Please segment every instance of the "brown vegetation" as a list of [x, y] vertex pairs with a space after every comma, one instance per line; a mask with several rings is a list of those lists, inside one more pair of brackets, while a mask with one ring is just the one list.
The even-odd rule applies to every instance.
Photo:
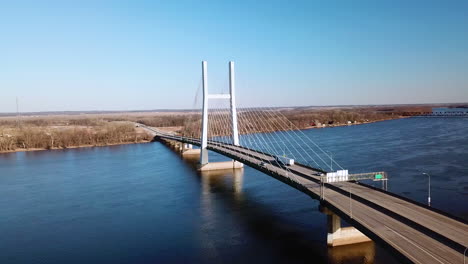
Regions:
[[[312, 110], [302, 109], [258, 109], [247, 111], [241, 109], [238, 113], [239, 133], [244, 134], [285, 130], [316, 128], [354, 124], [359, 124], [378, 121], [400, 118], [402, 116], [372, 111], [341, 109]], [[223, 136], [231, 131], [229, 112], [221, 113], [210, 113], [209, 122], [209, 136]], [[201, 116], [199, 115], [194, 118], [187, 119], [181, 130], [179, 131], [182, 135], [199, 137], [201, 129]]]
[[[250, 109], [238, 109], [239, 133], [246, 134], [260, 132], [267, 132], [279, 130], [300, 129], [315, 128], [346, 125], [351, 124], [359, 124], [399, 118], [410, 115], [413, 113], [428, 112], [431, 110], [431, 106], [373, 106], [351, 107], [318, 107], [280, 108], [268, 109], [264, 108]], [[198, 112], [182, 112], [160, 113], [145, 113], [121, 115], [117, 115], [102, 117], [103, 120], [112, 121], [131, 121], [140, 123], [154, 127], [177, 127], [177, 132], [185, 136], [196, 137], [200, 137], [201, 125], [201, 114]], [[221, 136], [226, 134], [230, 130], [229, 115], [228, 111], [221, 112], [219, 110], [210, 112], [210, 121], [209, 136]], [[258, 120], [262, 120], [262, 123], [267, 124], [262, 126], [258, 124]]]
[[65, 148], [81, 146], [97, 146], [115, 144], [143, 142], [151, 140], [150, 136], [145, 133], [138, 133], [135, 129], [134, 125], [130, 123], [112, 123], [85, 119], [70, 121], [67, 126], [47, 125], [43, 125], [48, 123], [47, 120], [35, 119], [37, 120], [29, 120], [23, 123], [19, 126], [12, 126], [11, 122], [6, 121], [0, 123], [0, 152], [33, 149], [46, 149]]
[[[201, 113], [193, 111], [174, 111], [172, 112], [153, 112], [71, 115], [65, 115], [26, 117], [20, 118], [19, 124], [14, 116], [0, 118], [0, 151], [12, 151], [24, 149], [41, 149], [64, 148], [79, 146], [92, 146], [150, 141], [150, 135], [137, 131], [131, 122], [137, 122], [150, 126], [175, 131], [185, 136], [200, 137], [201, 125]], [[250, 109], [238, 109], [239, 130], [241, 134], [282, 130], [315, 128], [365, 123], [399, 118], [425, 112], [431, 112], [431, 105], [397, 105], [393, 106], [332, 107], [308, 107], [268, 109], [264, 108]], [[211, 111], [209, 117], [210, 121], [209, 136], [225, 136], [230, 130], [229, 114], [227, 110], [223, 112]]]

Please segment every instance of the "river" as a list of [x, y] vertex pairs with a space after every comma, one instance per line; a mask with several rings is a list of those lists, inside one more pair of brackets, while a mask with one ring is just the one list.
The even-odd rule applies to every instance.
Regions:
[[[292, 188], [249, 167], [237, 172], [197, 173], [194, 160], [185, 160], [166, 146], [155, 143], [61, 150], [24, 152], [0, 154], [0, 263], [251, 263], [375, 263], [379, 264], [398, 263], [389, 252], [373, 242], [334, 248], [326, 248], [326, 216], [318, 211], [318, 202]], [[353, 126], [305, 130], [304, 133], [333, 154], [334, 159], [352, 172], [385, 171], [390, 175], [389, 190], [423, 203], [427, 201], [428, 179], [422, 172], [431, 174], [432, 206], [468, 220], [468, 118], [410, 118]], [[210, 155], [211, 160], [227, 160], [217, 154]]]

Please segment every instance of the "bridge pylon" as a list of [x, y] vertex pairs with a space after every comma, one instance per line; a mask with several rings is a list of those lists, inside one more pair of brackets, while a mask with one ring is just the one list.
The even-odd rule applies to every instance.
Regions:
[[238, 125], [237, 118], [237, 113], [235, 97], [235, 83], [234, 62], [230, 61], [229, 64], [229, 94], [209, 94], [208, 90], [207, 67], [207, 62], [202, 60], [202, 82], [203, 90], [202, 125], [202, 133], [200, 151], [200, 158], [199, 163], [201, 171], [208, 170], [226, 169], [235, 168], [242, 168], [243, 164], [234, 160], [231, 162], [225, 162], [209, 163], [208, 152], [207, 148], [208, 144], [208, 118], [209, 100], [211, 99], [215, 100], [226, 99], [230, 100], [230, 110], [232, 130], [232, 141], [234, 145], [239, 145]]

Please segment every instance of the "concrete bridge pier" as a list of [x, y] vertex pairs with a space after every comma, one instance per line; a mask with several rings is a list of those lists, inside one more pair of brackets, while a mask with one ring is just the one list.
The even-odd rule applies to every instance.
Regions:
[[199, 170], [202, 171], [222, 170], [231, 169], [239, 169], [243, 168], [243, 164], [237, 161], [233, 160], [229, 161], [217, 162], [212, 162], [202, 165], [199, 166]]
[[173, 149], [179, 151], [180, 149], [181, 143], [178, 142], [173, 140], [168, 140], [167, 142], [166, 140], [166, 145], [170, 146]]
[[341, 218], [333, 212], [326, 208], [320, 205], [320, 211], [327, 215], [327, 226], [328, 230], [327, 239], [327, 245], [331, 247], [346, 245], [354, 244], [373, 241], [370, 239], [354, 227], [341, 227]]
[[182, 153], [184, 150], [185, 144], [180, 142], [175, 141], [174, 144], [174, 149], [177, 151]]
[[358, 244], [354, 244], [345, 246], [335, 247], [329, 247], [327, 251], [328, 251], [328, 256], [332, 263], [375, 263], [375, 243], [360, 243]]
[[192, 144], [185, 143], [174, 141], [170, 141], [170, 145], [177, 151], [184, 156], [200, 155], [200, 149], [194, 149]]
[[182, 147], [182, 148], [181, 152], [183, 156], [189, 156], [196, 155], [200, 155], [200, 149], [193, 149], [193, 145], [191, 144], [184, 143]]

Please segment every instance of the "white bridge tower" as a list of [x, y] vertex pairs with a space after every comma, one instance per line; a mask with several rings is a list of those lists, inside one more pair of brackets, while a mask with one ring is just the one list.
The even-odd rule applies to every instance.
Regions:
[[235, 161], [219, 163], [214, 163], [213, 166], [206, 166], [209, 164], [208, 157], [208, 152], [207, 148], [208, 142], [208, 105], [210, 99], [214, 99], [218, 100], [223, 99], [230, 99], [230, 109], [232, 128], [232, 141], [234, 145], [239, 145], [239, 141], [237, 117], [235, 94], [235, 85], [234, 62], [230, 61], [229, 64], [229, 82], [230, 94], [209, 94], [208, 90], [207, 69], [207, 62], [202, 60], [202, 74], [203, 96], [202, 130], [200, 160], [199, 162], [201, 170], [227, 169], [228, 168], [241, 168], [243, 164]]

